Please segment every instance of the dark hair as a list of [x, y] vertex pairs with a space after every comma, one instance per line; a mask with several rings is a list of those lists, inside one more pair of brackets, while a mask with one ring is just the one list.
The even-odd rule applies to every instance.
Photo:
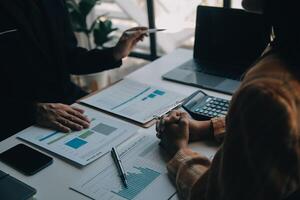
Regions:
[[283, 58], [285, 60], [289, 63], [294, 66], [300, 64], [300, 0], [264, 0], [264, 13], [268, 21], [273, 27], [275, 38], [272, 44], [274, 48], [274, 50], [278, 52]]

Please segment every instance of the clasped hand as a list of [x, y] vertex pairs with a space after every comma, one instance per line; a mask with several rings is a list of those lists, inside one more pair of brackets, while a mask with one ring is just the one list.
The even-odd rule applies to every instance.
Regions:
[[172, 156], [176, 154], [180, 149], [187, 148], [189, 142], [198, 141], [207, 139], [211, 138], [212, 134], [212, 125], [210, 120], [206, 121], [197, 121], [190, 118], [187, 113], [180, 111], [172, 111], [169, 115], [163, 117], [157, 122], [156, 126], [157, 136], [161, 141], [160, 145]]
[[157, 136], [161, 141], [160, 145], [172, 156], [176, 154], [180, 149], [187, 148], [189, 140], [189, 123], [190, 121], [187, 113], [182, 112], [178, 111], [173, 111], [167, 116], [162, 118], [158, 121], [157, 122], [156, 126]]

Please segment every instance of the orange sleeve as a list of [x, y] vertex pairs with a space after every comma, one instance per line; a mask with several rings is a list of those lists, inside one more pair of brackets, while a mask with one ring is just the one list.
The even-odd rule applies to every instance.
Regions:
[[214, 137], [217, 142], [222, 142], [224, 138], [226, 129], [226, 125], [225, 121], [226, 122], [224, 117], [220, 117], [222, 118], [212, 118], [211, 121], [213, 129], [213, 135]]
[[183, 149], [178, 152], [168, 164], [167, 166], [169, 173], [170, 177], [176, 185], [178, 190], [178, 193], [182, 199], [189, 199], [193, 196], [192, 191], [194, 187], [202, 176], [206, 173], [209, 168], [212, 162], [207, 158], [189, 149]]

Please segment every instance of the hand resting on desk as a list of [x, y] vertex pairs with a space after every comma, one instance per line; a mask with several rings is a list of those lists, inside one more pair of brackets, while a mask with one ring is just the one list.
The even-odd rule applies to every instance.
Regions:
[[72, 130], [76, 131], [80, 131], [81, 130], [89, 127], [90, 122], [88, 118], [84, 115], [84, 111], [78, 108], [63, 104], [57, 103], [38, 103], [36, 109], [36, 121], [37, 125], [44, 127], [49, 128], [63, 132], [68, 133], [72, 131]]

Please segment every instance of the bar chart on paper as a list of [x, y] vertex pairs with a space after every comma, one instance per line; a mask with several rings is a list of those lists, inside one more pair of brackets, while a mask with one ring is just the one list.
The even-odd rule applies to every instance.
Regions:
[[160, 173], [148, 168], [138, 167], [133, 166], [135, 171], [136, 169], [136, 172], [128, 172], [127, 176], [128, 182], [128, 188], [126, 188], [122, 187], [119, 191], [110, 191], [113, 193], [128, 200], [132, 200], [133, 199], [140, 193], [158, 177], [159, 177], [161, 173]]
[[124, 80], [114, 85], [109, 88], [102, 91], [101, 92], [86, 99], [83, 99], [82, 102], [89, 105], [127, 118], [143, 124], [153, 119], [153, 116], [161, 114], [161, 113], [170, 109], [184, 99], [184, 96], [171, 91], [160, 88], [155, 87], [127, 79]]
[[90, 128], [80, 131], [73, 132], [69, 134], [36, 127], [24, 130], [18, 137], [24, 140], [44, 148], [75, 162], [81, 165], [86, 165], [108, 152], [111, 148], [120, 144], [127, 139], [135, 134], [137, 130], [137, 127], [121, 121], [117, 120], [95, 111], [86, 108], [86, 114], [90, 119]]
[[112, 160], [108, 158], [105, 159], [106, 166], [102, 166], [102, 169], [86, 176], [71, 187], [72, 189], [93, 199], [100, 200], [128, 200], [151, 199], [167, 199], [175, 193], [175, 189], [170, 182], [166, 172], [165, 162], [160, 159], [159, 152], [158, 142], [154, 139], [150, 137], [143, 137], [132, 145], [129, 145], [128, 148], [121, 152], [120, 156], [123, 162], [127, 177], [128, 187], [124, 186], [118, 174], [118, 172]]

